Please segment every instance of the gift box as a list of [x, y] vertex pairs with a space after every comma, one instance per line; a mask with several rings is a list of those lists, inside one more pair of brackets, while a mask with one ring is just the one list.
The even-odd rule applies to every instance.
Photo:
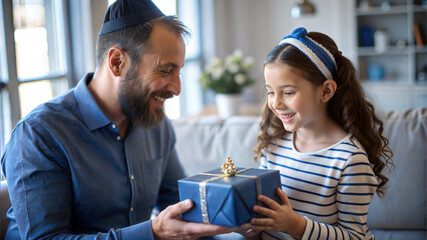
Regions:
[[191, 199], [194, 203], [194, 207], [187, 212], [182, 214], [182, 220], [193, 222], [207, 223], [232, 227], [236, 227], [242, 224], [249, 222], [252, 217], [261, 217], [251, 210], [254, 205], [262, 205], [256, 199], [257, 195], [262, 194], [278, 202], [279, 200], [275, 193], [276, 188], [281, 187], [279, 170], [271, 170], [251, 168], [237, 168], [237, 173], [233, 176], [227, 176], [222, 173], [221, 168], [178, 180], [180, 200]]

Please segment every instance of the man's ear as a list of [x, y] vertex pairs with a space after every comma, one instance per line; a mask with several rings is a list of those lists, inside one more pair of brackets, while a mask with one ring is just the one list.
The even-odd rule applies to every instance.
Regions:
[[112, 74], [116, 77], [120, 76], [123, 74], [125, 65], [125, 60], [126, 60], [125, 56], [126, 56], [124, 51], [122, 49], [115, 47], [113, 47], [109, 49], [108, 56], [108, 66]]
[[321, 101], [323, 102], [327, 102], [332, 98], [336, 91], [337, 87], [337, 85], [335, 81], [331, 79], [328, 79], [322, 83], [322, 90]]

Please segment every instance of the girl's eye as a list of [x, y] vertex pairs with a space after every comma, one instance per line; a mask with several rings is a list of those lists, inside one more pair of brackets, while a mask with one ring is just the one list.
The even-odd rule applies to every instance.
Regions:
[[295, 93], [293, 92], [284, 92], [284, 95], [289, 96], [293, 95]]
[[275, 93], [271, 91], [267, 91], [266, 95], [269, 96], [269, 95], [273, 95]]

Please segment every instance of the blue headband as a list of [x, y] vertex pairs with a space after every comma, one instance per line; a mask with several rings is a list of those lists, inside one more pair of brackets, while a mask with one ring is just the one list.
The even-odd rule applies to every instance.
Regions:
[[307, 36], [307, 30], [302, 27], [297, 27], [291, 34], [284, 37], [279, 44], [287, 43], [292, 45], [298, 49], [308, 57], [319, 70], [326, 79], [333, 79], [333, 75], [335, 74], [337, 66], [334, 58], [332, 54], [324, 47]]

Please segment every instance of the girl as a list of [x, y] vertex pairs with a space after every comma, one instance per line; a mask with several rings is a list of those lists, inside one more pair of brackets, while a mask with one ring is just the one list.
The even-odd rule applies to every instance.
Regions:
[[392, 153], [388, 145], [388, 140], [382, 135], [383, 123], [375, 114], [373, 106], [365, 98], [363, 90], [357, 78], [355, 69], [349, 60], [341, 54], [333, 40], [322, 33], [313, 32], [307, 33], [305, 28], [298, 28], [287, 36], [268, 54], [264, 67], [265, 83], [267, 94], [258, 136], [258, 143], [255, 149], [256, 159], [260, 159], [260, 167], [280, 170], [283, 190], [277, 189], [277, 193], [281, 200], [280, 204], [264, 196], [257, 198], [268, 207], [255, 206], [252, 210], [266, 217], [251, 219], [252, 228], [261, 232], [261, 239], [371, 239], [374, 238], [367, 226], [368, 207], [375, 192], [384, 195], [384, 186], [388, 180], [381, 172], [386, 165], [392, 167]]

